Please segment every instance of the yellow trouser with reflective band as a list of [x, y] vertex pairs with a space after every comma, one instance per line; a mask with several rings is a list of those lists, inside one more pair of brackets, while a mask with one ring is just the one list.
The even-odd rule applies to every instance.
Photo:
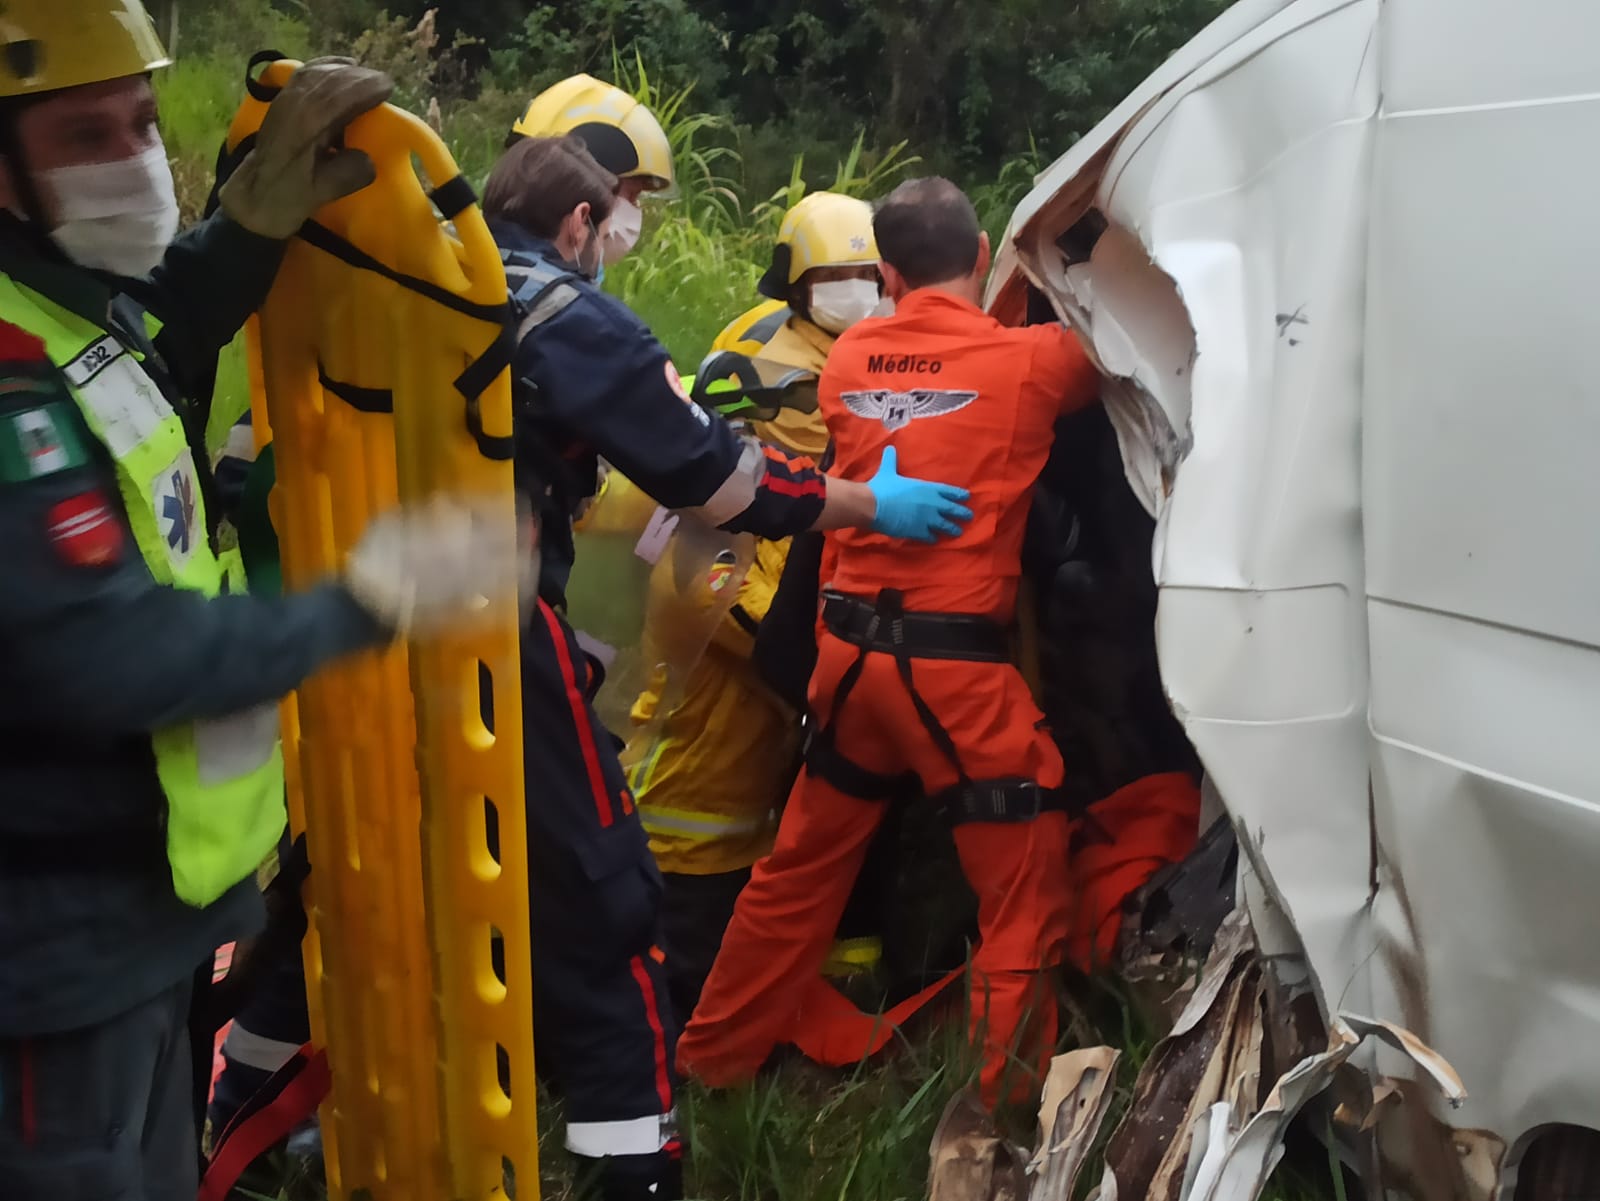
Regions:
[[[42, 339], [50, 359], [62, 373], [91, 433], [108, 449], [115, 463], [118, 488], [142, 557], [157, 583], [216, 596], [227, 588], [243, 588], [243, 571], [236, 554], [212, 552], [197, 471], [181, 420], [134, 354], [109, 332], [6, 277], [0, 275], [0, 318]], [[270, 705], [221, 719], [191, 722], [152, 734], [158, 776], [167, 801], [167, 850], [176, 893], [186, 904], [206, 906], [251, 874], [274, 849], [286, 823], [276, 705]]]

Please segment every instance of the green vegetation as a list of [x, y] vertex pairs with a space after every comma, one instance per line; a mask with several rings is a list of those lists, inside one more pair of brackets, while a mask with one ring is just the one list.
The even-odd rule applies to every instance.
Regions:
[[[879, 196], [909, 171], [943, 171], [969, 187], [994, 238], [1037, 171], [1066, 149], [1160, 61], [1227, 4], [1227, 0], [1084, 0], [1061, 6], [1037, 0], [789, 0], [751, 6], [726, 0], [570, 0], [533, 6], [514, 0], [466, 0], [446, 5], [404, 0], [275, 0], [152, 0], [164, 29], [179, 14], [178, 64], [160, 79], [164, 127], [186, 216], [197, 216], [209, 191], [216, 152], [250, 53], [267, 46], [297, 57], [343, 52], [386, 70], [397, 80], [396, 102], [419, 113], [436, 112], [439, 128], [468, 177], [482, 182], [516, 113], [544, 86], [579, 69], [607, 77], [647, 99], [669, 130], [683, 182], [683, 199], [650, 208], [640, 250], [608, 273], [607, 285], [647, 320], [686, 371], [694, 366], [722, 325], [749, 306], [782, 210], [808, 188], [833, 187], [863, 196]], [[236, 362], [225, 366], [224, 386], [243, 381]]]
[[[875, 198], [912, 172], [947, 172], [968, 188], [992, 237], [1039, 172], [1228, 0], [982, 0], [775, 0], [755, 6], [720, 0], [572, 0], [534, 7], [520, 0], [459, 0], [430, 17], [417, 0], [394, 0], [389, 14], [371, 0], [159, 0], [151, 5], [166, 28], [181, 10], [178, 64], [158, 77], [164, 130], [187, 219], [196, 219], [209, 195], [217, 149], [239, 97], [246, 58], [265, 46], [295, 57], [344, 52], [388, 71], [398, 82], [395, 102], [433, 119], [469, 178], [482, 182], [516, 113], [542, 87], [578, 69], [601, 74], [642, 97], [661, 118], [675, 149], [682, 197], [650, 205], [639, 250], [607, 273], [605, 285], [644, 316], [685, 370], [693, 367], [721, 327], [756, 301], [755, 287], [784, 209], [813, 187]], [[929, 1139], [948, 1100], [975, 1076], [959, 1023], [950, 1020], [855, 1071], [827, 1072], [794, 1060], [749, 1087], [716, 1094], [686, 1088], [680, 1110], [692, 1147], [689, 1195], [711, 1201], [886, 1201], [923, 1196]], [[1095, 982], [1069, 1007], [1065, 1046], [1111, 1043], [1124, 1049], [1119, 1109], [1154, 1039], [1131, 1002], [1109, 983]], [[248, 1195], [263, 1201], [318, 1201], [326, 1195], [317, 1172], [279, 1158], [257, 1166]], [[1328, 1165], [1316, 1155], [1289, 1158], [1268, 1194], [1276, 1201], [1320, 1201], [1336, 1191]], [[543, 1197], [553, 1201], [572, 1195], [569, 1165], [561, 1148], [559, 1104], [542, 1106]], [[247, 385], [237, 346], [221, 365], [219, 392], [242, 397]], [[1033, 1115], [1008, 1114], [1007, 1133], [1031, 1144]], [[1098, 1180], [1098, 1160], [1092, 1158], [1083, 1179]]]

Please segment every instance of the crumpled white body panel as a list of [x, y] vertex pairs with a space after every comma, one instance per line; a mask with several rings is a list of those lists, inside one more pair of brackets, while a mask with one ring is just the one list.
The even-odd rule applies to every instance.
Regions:
[[[1162, 589], [1157, 638], [1167, 692], [1241, 833], [1254, 872], [1303, 945], [1325, 1012], [1369, 1012], [1409, 1028], [1457, 1067], [1471, 1097], [1448, 1121], [1515, 1141], [1547, 1122], [1600, 1126], [1600, 925], [1590, 883], [1600, 866], [1600, 542], [1590, 528], [1600, 510], [1600, 401], [1592, 357], [1600, 353], [1600, 4], [1586, 0], [1244, 0], [1185, 48], [1040, 179], [1011, 222], [1016, 262], [1076, 328], [1112, 381], [1107, 394], [1132, 486], [1159, 520], [1152, 562]], [[1085, 256], [1069, 231], [1093, 207], [1110, 223]]]

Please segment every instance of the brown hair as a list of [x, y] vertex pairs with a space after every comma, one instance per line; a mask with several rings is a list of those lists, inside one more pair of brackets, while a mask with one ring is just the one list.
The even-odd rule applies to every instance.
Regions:
[[538, 237], [553, 238], [559, 234], [562, 220], [583, 202], [590, 204], [592, 221], [597, 226], [612, 213], [619, 180], [594, 160], [581, 140], [571, 136], [522, 138], [507, 150], [491, 171], [485, 189], [483, 208], [486, 217], [511, 221]]
[[873, 219], [874, 235], [882, 260], [896, 269], [911, 289], [954, 280], [972, 273], [978, 261], [980, 228], [973, 205], [957, 185], [939, 176], [905, 181], [878, 204]]

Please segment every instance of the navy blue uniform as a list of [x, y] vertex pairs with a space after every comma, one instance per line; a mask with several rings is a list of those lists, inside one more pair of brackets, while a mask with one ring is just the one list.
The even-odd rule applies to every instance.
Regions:
[[542, 565], [539, 605], [521, 639], [537, 1036], [541, 1067], [565, 1096], [569, 1148], [581, 1157], [605, 1160], [598, 1183], [607, 1201], [677, 1196], [673, 1104], [675, 1041], [683, 1016], [671, 1013], [660, 933], [661, 880], [616, 755], [616, 745], [589, 703], [596, 676], [560, 610], [573, 559], [571, 523], [575, 506], [595, 492], [597, 461], [602, 457], [661, 505], [693, 510], [722, 527], [781, 538], [814, 525], [823, 508], [825, 480], [810, 462], [743, 443], [728, 426], [688, 403], [666, 351], [633, 312], [561, 261], [553, 246], [511, 225], [493, 223], [521, 324], [515, 361], [517, 481], [540, 506]]
[[[194, 1147], [187, 1046], [180, 1035], [191, 976], [219, 944], [254, 933], [263, 907], [253, 880], [246, 880], [206, 909], [189, 908], [174, 893], [164, 845], [165, 804], [150, 743], [150, 731], [183, 721], [233, 714], [280, 697], [323, 663], [386, 637], [348, 593], [336, 586], [273, 601], [233, 595], [213, 598], [156, 584], [136, 548], [107, 452], [91, 435], [58, 373], [13, 330], [0, 369], [0, 421], [47, 402], [87, 454], [68, 466], [0, 478], [0, 1009], [0, 1174], [6, 1198], [115, 1195], [142, 1177], [146, 1197], [193, 1196]], [[16, 221], [0, 217], [0, 272], [105, 329], [123, 346], [143, 356], [149, 373], [188, 425], [204, 478], [203, 415], [182, 399], [202, 382], [189, 375], [227, 342], [264, 296], [276, 272], [282, 248], [218, 217], [178, 241], [151, 280], [129, 285], [138, 299], [61, 260]], [[89, 502], [109, 514], [91, 556], [51, 512]], [[162, 1156], [187, 1127], [190, 1142], [179, 1162]], [[142, 307], [166, 325], [154, 344], [146, 335]]]

